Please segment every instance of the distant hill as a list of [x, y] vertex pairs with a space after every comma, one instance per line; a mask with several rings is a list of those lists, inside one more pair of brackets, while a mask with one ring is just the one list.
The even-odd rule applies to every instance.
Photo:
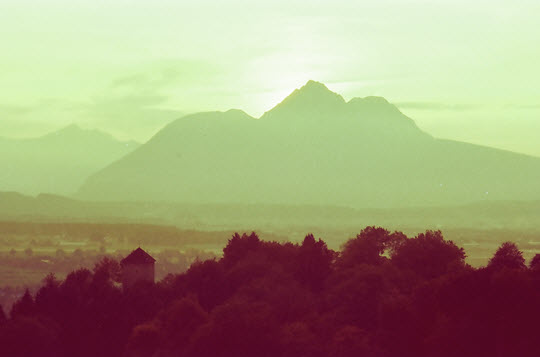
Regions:
[[87, 177], [140, 146], [135, 142], [122, 142], [105, 133], [94, 130], [84, 130], [74, 125], [65, 128], [38, 138], [22, 139], [16, 139], [0, 138], [0, 191], [15, 191], [28, 194], [46, 193], [65, 194], [70, 194], [76, 191]]
[[396, 107], [380, 97], [355, 98], [347, 102], [339, 95], [330, 91], [321, 83], [310, 81], [257, 120], [239, 110], [202, 113], [187, 116], [169, 124], [144, 145], [90, 177], [79, 190], [77, 197], [96, 200], [129, 201], [161, 201], [191, 203], [331, 205], [361, 208], [453, 205], [486, 200], [523, 200], [540, 199], [540, 158], [454, 141], [437, 139], [420, 130], [411, 119], [402, 114]]
[[[35, 197], [27, 196], [16, 193], [0, 192], [0, 221], [51, 222], [139, 223], [177, 226], [183, 229], [200, 230], [262, 231], [279, 233], [294, 238], [302, 237], [308, 232], [322, 234], [327, 238], [332, 237], [331, 232], [357, 232], [362, 228], [369, 225], [376, 225], [398, 230], [452, 229], [461, 228], [487, 230], [493, 229], [524, 230], [532, 232], [540, 232], [540, 223], [537, 218], [540, 214], [540, 201], [520, 202], [499, 201], [495, 202], [485, 201], [465, 205], [441, 207], [425, 207], [382, 209], [358, 209], [334, 206], [249, 204], [196, 204], [80, 201], [60, 196], [42, 194]], [[334, 236], [343, 240], [343, 233]]]

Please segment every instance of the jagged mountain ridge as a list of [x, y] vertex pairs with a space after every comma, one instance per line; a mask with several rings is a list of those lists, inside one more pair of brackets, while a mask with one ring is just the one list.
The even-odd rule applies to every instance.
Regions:
[[193, 114], [170, 123], [143, 146], [90, 177], [79, 191], [78, 197], [86, 199], [132, 201], [172, 201], [190, 203], [256, 203], [341, 205], [357, 207], [383, 207], [456, 204], [489, 199], [523, 200], [540, 198], [540, 159], [528, 156], [470, 144], [436, 139], [419, 129], [416, 124], [383, 98], [377, 97], [355, 98], [347, 102], [339, 95], [330, 91], [321, 83], [310, 81], [257, 120], [238, 110]]

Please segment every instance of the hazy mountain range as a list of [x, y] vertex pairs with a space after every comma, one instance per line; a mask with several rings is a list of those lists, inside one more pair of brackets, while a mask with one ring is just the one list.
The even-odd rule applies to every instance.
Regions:
[[92, 174], [137, 148], [139, 144], [133, 141], [122, 142], [105, 133], [95, 130], [85, 130], [73, 125], [37, 138], [21, 139], [0, 138], [0, 191], [15, 191], [28, 194], [48, 193], [65, 194], [71, 194], [75, 192], [88, 176]]
[[436, 139], [419, 129], [412, 120], [383, 98], [377, 97], [355, 98], [347, 102], [339, 95], [330, 91], [321, 83], [310, 81], [260, 118], [254, 118], [239, 110], [201, 113], [187, 116], [170, 123], [145, 144], [89, 177], [77, 193], [78, 199], [120, 201], [159, 201], [193, 203], [331, 205], [355, 207], [392, 207], [460, 204], [486, 200], [525, 200], [540, 199], [540, 158], [455, 141]]
[[379, 225], [389, 229], [412, 230], [465, 228], [470, 229], [496, 229], [525, 230], [537, 233], [540, 228], [540, 223], [537, 218], [540, 214], [540, 201], [520, 202], [501, 201], [495, 202], [487, 201], [457, 206], [378, 209], [356, 209], [348, 207], [302, 205], [192, 204], [168, 203], [113, 202], [82, 201], [60, 196], [44, 194], [32, 197], [14, 193], [0, 193], [0, 221], [62, 222], [137, 223], [147, 223], [165, 225], [174, 225], [186, 229], [203, 230], [260, 231], [292, 234], [297, 233], [300, 239], [307, 232], [319, 233], [337, 231], [357, 232], [367, 225]]

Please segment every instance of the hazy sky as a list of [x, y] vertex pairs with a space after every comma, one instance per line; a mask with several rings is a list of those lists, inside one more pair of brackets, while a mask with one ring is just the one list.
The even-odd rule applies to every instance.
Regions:
[[251, 1], [158, 0], [0, 0], [0, 136], [26, 136], [37, 135], [71, 123], [101, 128], [121, 138], [134, 138], [143, 142], [169, 120], [190, 112], [239, 108], [258, 117], [310, 78], [320, 81], [349, 99], [356, 96], [381, 95], [396, 104], [422, 128], [438, 137], [450, 138], [540, 155], [540, 0], [499, 1], [373, 0], [296, 1], [292, 0]]

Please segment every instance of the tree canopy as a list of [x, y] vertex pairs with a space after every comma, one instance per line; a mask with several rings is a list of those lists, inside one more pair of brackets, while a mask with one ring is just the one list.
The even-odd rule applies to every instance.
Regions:
[[465, 251], [450, 241], [446, 241], [440, 231], [427, 231], [409, 239], [401, 232], [390, 232], [382, 227], [367, 227], [343, 245], [342, 251], [334, 251], [321, 239], [309, 233], [301, 243], [280, 243], [261, 240], [256, 233], [234, 234], [224, 249], [222, 258], [194, 262], [185, 273], [170, 275], [155, 284], [145, 283], [124, 291], [118, 282], [119, 263], [109, 258], [97, 263], [93, 270], [77, 269], [61, 280], [49, 274], [35, 295], [27, 290], [14, 305], [9, 316], [4, 316], [0, 307], [0, 356], [110, 357], [117, 356], [267, 357], [311, 356], [320, 357], [379, 356], [430, 357], [539, 356], [536, 325], [540, 318], [540, 286], [538, 278], [538, 254], [532, 261], [529, 269], [525, 266], [522, 253], [514, 243], [504, 243], [496, 252], [486, 268], [473, 268], [465, 264]]

